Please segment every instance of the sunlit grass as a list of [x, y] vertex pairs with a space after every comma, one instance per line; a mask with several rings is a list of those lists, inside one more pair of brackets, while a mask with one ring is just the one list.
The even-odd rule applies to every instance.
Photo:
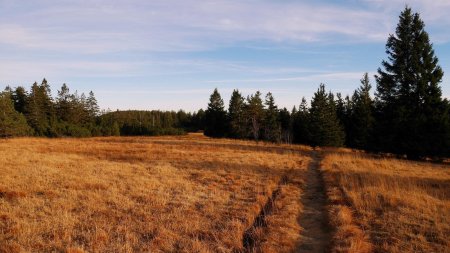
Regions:
[[[331, 216], [337, 228], [337, 232], [335, 236], [335, 249], [343, 249], [365, 245], [363, 249], [367, 250], [373, 247], [375, 252], [450, 252], [449, 240], [450, 232], [450, 166], [392, 159], [372, 158], [366, 155], [340, 151], [327, 151], [322, 163], [322, 167], [329, 194]], [[351, 252], [361, 252], [361, 250], [354, 250]]]
[[[297, 242], [300, 229], [295, 221], [301, 211], [300, 200], [302, 176], [309, 160], [306, 147], [259, 144], [253, 142], [229, 140], [214, 140], [198, 136], [185, 137], [129, 138], [51, 139], [23, 138], [0, 141], [0, 239], [0, 252], [36, 252], [40, 251], [73, 252], [159, 252], [229, 252], [243, 249], [243, 234], [250, 226], [274, 190], [281, 187], [283, 193], [276, 201], [277, 208], [268, 222], [269, 226], [262, 236], [260, 247], [267, 249], [280, 249], [291, 250]], [[280, 186], [279, 180], [288, 173], [291, 181], [290, 185]], [[285, 233], [284, 239], [279, 241], [264, 238], [276, 238]]]

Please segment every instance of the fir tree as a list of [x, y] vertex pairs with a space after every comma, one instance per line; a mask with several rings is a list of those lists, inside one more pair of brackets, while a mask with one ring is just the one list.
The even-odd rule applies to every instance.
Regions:
[[56, 100], [56, 109], [58, 118], [63, 121], [70, 122], [72, 117], [72, 111], [73, 103], [72, 105], [73, 98], [74, 97], [70, 94], [68, 86], [64, 83], [61, 88], [57, 93], [58, 94]]
[[305, 144], [309, 144], [311, 135], [309, 129], [310, 121], [309, 110], [306, 99], [303, 97], [298, 111], [296, 112], [293, 111], [292, 115], [293, 119], [293, 124], [294, 142], [299, 143]]
[[311, 136], [310, 142], [312, 146], [342, 146], [345, 138], [343, 130], [336, 113], [336, 105], [334, 99], [334, 97], [332, 93], [327, 94], [325, 91], [325, 87], [322, 83], [318, 90], [315, 94], [311, 102], [310, 115], [310, 126], [309, 124], [310, 138]]
[[204, 130], [205, 128], [205, 111], [203, 109], [199, 109], [196, 113], [193, 114], [193, 123], [196, 130]]
[[264, 118], [264, 135], [265, 139], [274, 142], [279, 142], [280, 140], [281, 131], [280, 129], [280, 125], [278, 121], [278, 109], [276, 105], [272, 94], [270, 92], [266, 94], [265, 101], [265, 106], [266, 108]]
[[408, 155], [411, 159], [426, 156], [449, 154], [450, 146], [448, 108], [442, 98], [440, 83], [443, 76], [443, 72], [435, 55], [427, 33], [424, 29], [424, 24], [418, 13], [413, 13], [407, 6], [400, 16], [395, 35], [389, 36], [386, 46], [386, 50], [389, 60], [381, 62], [384, 69], [379, 69], [376, 77], [377, 85], [376, 95], [377, 117], [377, 149]]
[[247, 97], [246, 116], [249, 120], [249, 131], [255, 141], [259, 141], [263, 124], [264, 116], [264, 106], [261, 98], [261, 94], [258, 90], [255, 94]]
[[246, 137], [246, 131], [245, 127], [246, 121], [244, 113], [245, 107], [245, 102], [244, 98], [238, 90], [234, 90], [230, 99], [228, 112], [230, 132], [230, 136], [234, 138], [242, 138]]
[[347, 121], [348, 116], [346, 108], [346, 104], [343, 98], [342, 97], [341, 93], [337, 92], [339, 93], [336, 93], [336, 110], [337, 116], [342, 125], [346, 126], [345, 125], [344, 123]]
[[95, 118], [99, 113], [99, 108], [97, 100], [94, 95], [93, 91], [90, 91], [86, 102], [88, 107], [89, 116], [92, 118]]
[[293, 139], [293, 135], [292, 131], [293, 123], [291, 115], [289, 111], [285, 107], [279, 111], [278, 120], [280, 124], [281, 132], [281, 140], [286, 143], [292, 143]]
[[370, 143], [372, 139], [373, 130], [373, 126], [375, 121], [373, 114], [374, 106], [373, 101], [370, 95], [371, 84], [370, 83], [368, 73], [365, 73], [363, 78], [361, 80], [361, 85], [354, 93], [352, 97], [352, 104], [353, 104], [350, 117], [350, 128], [348, 132], [352, 136], [348, 138], [348, 145], [355, 148], [366, 149], [370, 148]]
[[32, 86], [29, 97], [27, 102], [26, 113], [27, 119], [30, 125], [34, 130], [35, 134], [39, 136], [44, 136], [49, 126], [49, 123], [46, 116], [44, 111], [44, 107], [41, 94], [41, 91], [36, 81]]
[[41, 136], [55, 136], [56, 123], [56, 119], [54, 109], [54, 104], [51, 95], [50, 87], [45, 78], [39, 86], [36, 82], [32, 85], [30, 93], [27, 99], [26, 108], [25, 108], [27, 120], [32, 128], [33, 128], [36, 135]]
[[27, 97], [28, 96], [26, 91], [24, 87], [20, 86], [13, 91], [12, 96], [15, 110], [23, 114], [25, 113], [25, 112]]
[[14, 104], [11, 98], [11, 92], [7, 91], [0, 93], [0, 137], [24, 136], [31, 134], [31, 130], [26, 121], [24, 115], [18, 112], [14, 108]]
[[205, 129], [204, 131], [205, 135], [213, 137], [224, 137], [226, 133], [227, 117], [226, 112], [224, 109], [224, 103], [216, 87], [210, 97], [210, 101], [207, 109], [205, 113]]

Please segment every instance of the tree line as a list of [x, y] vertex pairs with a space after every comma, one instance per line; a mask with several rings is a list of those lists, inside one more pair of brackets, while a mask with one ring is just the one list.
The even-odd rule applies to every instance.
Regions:
[[388, 152], [405, 155], [411, 158], [432, 157], [450, 157], [450, 104], [447, 99], [443, 99], [440, 85], [443, 73], [419, 14], [406, 7], [401, 14], [395, 34], [389, 36], [386, 46], [387, 60], [383, 61], [375, 77], [376, 89], [373, 98], [368, 73], [364, 74], [360, 85], [351, 96], [344, 96], [326, 90], [325, 85], [321, 84], [309, 103], [303, 98], [298, 106], [290, 110], [278, 107], [273, 96], [270, 92], [264, 96], [258, 91], [254, 94], [244, 97], [238, 90], [234, 90], [226, 111], [223, 99], [217, 89], [211, 94], [207, 110], [202, 110], [192, 113], [169, 111], [100, 111], [97, 101], [92, 90], [88, 95], [69, 92], [69, 87], [65, 84], [58, 90], [56, 98], [52, 98], [50, 86], [45, 79], [39, 84], [35, 82], [28, 91], [20, 86], [15, 88], [7, 87], [0, 95], [0, 137], [23, 136], [42, 136], [53, 137], [68, 136], [77, 137], [131, 135], [175, 135], [193, 131], [203, 130], [206, 136], [261, 140], [275, 142], [298, 143], [316, 146], [344, 146], [378, 152]]
[[205, 134], [214, 137], [226, 137], [292, 143], [300, 143], [315, 146], [344, 146], [380, 152], [389, 152], [397, 154], [406, 155], [410, 158], [437, 157], [450, 157], [450, 104], [447, 99], [443, 99], [440, 85], [443, 73], [419, 14], [407, 7], [400, 15], [395, 34], [390, 35], [385, 48], [389, 59], [383, 61], [375, 76], [376, 84], [375, 97], [371, 96], [371, 86], [368, 74], [364, 74], [359, 88], [350, 96], [343, 98], [340, 93], [327, 92], [324, 83], [320, 85], [309, 104], [303, 98], [298, 108], [294, 107], [291, 111], [277, 107], [270, 92], [264, 97], [259, 91], [245, 98], [238, 90], [233, 90], [227, 111], [224, 107], [224, 102], [216, 88], [212, 94], [205, 115]]
[[0, 137], [26, 136], [67, 137], [111, 136], [128, 135], [174, 135], [183, 134], [187, 131], [198, 131], [201, 127], [202, 110], [195, 113], [187, 113], [181, 110], [177, 112], [171, 111], [100, 111], [97, 101], [92, 90], [87, 96], [83, 93], [79, 94], [76, 90], [73, 94], [65, 83], [57, 92], [56, 98], [52, 98], [50, 86], [45, 78], [40, 85], [36, 81], [28, 91], [21, 86], [15, 88], [7, 87], [0, 94]]

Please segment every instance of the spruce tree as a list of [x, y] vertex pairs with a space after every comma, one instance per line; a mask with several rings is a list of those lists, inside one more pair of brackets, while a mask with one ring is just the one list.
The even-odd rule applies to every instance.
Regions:
[[343, 98], [342, 97], [341, 93], [337, 92], [339, 93], [336, 93], [336, 111], [338, 119], [340, 120], [341, 124], [345, 126], [345, 122], [346, 122], [348, 118], [347, 107], [345, 102]]
[[284, 107], [283, 109], [279, 110], [278, 120], [280, 124], [281, 132], [281, 141], [285, 142], [286, 143], [292, 143], [293, 139], [293, 135], [292, 131], [293, 125], [293, 121], [290, 112]]
[[199, 109], [195, 114], [194, 112], [193, 119], [193, 123], [197, 131], [198, 130], [204, 130], [205, 128], [205, 111], [203, 109]]
[[71, 122], [73, 107], [72, 103], [73, 97], [70, 93], [69, 90], [68, 86], [64, 83], [61, 88], [57, 93], [58, 94], [56, 100], [56, 109], [58, 118], [63, 121], [70, 122]]
[[39, 86], [36, 82], [32, 85], [30, 93], [27, 99], [26, 108], [25, 108], [27, 120], [30, 125], [34, 130], [35, 134], [39, 136], [55, 136], [55, 129], [56, 121], [54, 109], [54, 104], [51, 95], [50, 87], [45, 78]]
[[379, 69], [376, 78], [377, 83], [376, 96], [377, 118], [377, 149], [407, 155], [412, 158], [417, 158], [427, 156], [442, 156], [450, 153], [449, 127], [448, 108], [442, 97], [440, 84], [444, 73], [438, 63], [438, 59], [435, 55], [423, 22], [418, 13], [412, 13], [411, 8], [407, 7], [400, 15], [395, 35], [389, 36], [386, 46], [386, 51], [388, 55], [388, 60], [382, 62], [383, 69]]
[[205, 127], [204, 131], [205, 135], [213, 137], [224, 137], [226, 133], [227, 117], [226, 112], [224, 108], [224, 103], [216, 87], [211, 95], [207, 110], [205, 112]]
[[347, 145], [350, 138], [353, 133], [350, 130], [352, 105], [352, 101], [348, 95], [344, 98], [342, 97], [341, 93], [337, 93], [336, 96], [337, 98], [335, 102], [336, 106], [336, 110], [337, 116], [341, 125], [342, 126], [345, 133], [346, 138], [344, 143]]
[[[293, 127], [294, 141], [295, 143], [308, 144], [310, 143], [310, 134], [309, 129], [310, 121], [309, 110], [307, 102], [305, 98], [303, 97], [298, 111], [294, 111], [292, 112], [293, 122]], [[295, 105], [294, 108], [295, 110]]]
[[0, 137], [24, 136], [31, 134], [31, 130], [26, 121], [24, 115], [18, 112], [14, 109], [14, 105], [13, 100], [11, 100], [11, 92], [1, 92], [0, 95]]
[[280, 126], [278, 119], [278, 109], [276, 105], [272, 94], [270, 92], [266, 94], [265, 100], [265, 104], [266, 108], [264, 118], [264, 138], [267, 140], [274, 142], [279, 142], [281, 137], [280, 138], [281, 133]]
[[373, 113], [374, 109], [374, 104], [370, 94], [371, 85], [369, 79], [368, 73], [366, 72], [361, 80], [361, 85], [354, 93], [352, 97], [352, 108], [350, 118], [350, 124], [348, 133], [352, 135], [348, 139], [348, 146], [361, 149], [369, 149], [372, 138], [373, 130], [373, 126], [375, 121]]
[[25, 113], [27, 97], [28, 95], [24, 87], [20, 86], [13, 91], [12, 96], [15, 110], [23, 114]]
[[49, 123], [45, 114], [42, 100], [41, 91], [36, 81], [32, 86], [28, 99], [26, 108], [26, 112], [27, 120], [32, 128], [33, 128], [36, 135], [41, 136], [45, 135], [49, 126]]
[[90, 90], [88, 98], [86, 100], [87, 110], [89, 118], [89, 121], [94, 121], [95, 119], [95, 117], [97, 117], [99, 113], [99, 108], [97, 100], [92, 90], [91, 92]]
[[325, 85], [321, 84], [318, 90], [315, 94], [311, 102], [309, 131], [310, 133], [310, 142], [312, 146], [343, 146], [345, 135], [336, 113], [336, 106], [332, 92], [328, 94], [325, 91]]
[[246, 116], [249, 120], [249, 123], [248, 128], [251, 135], [255, 141], [259, 141], [259, 140], [261, 136], [261, 132], [264, 122], [264, 106], [261, 98], [261, 94], [258, 90], [255, 94], [247, 97]]
[[242, 138], [246, 137], [246, 131], [245, 129], [246, 121], [244, 113], [245, 107], [245, 102], [244, 98], [238, 90], [233, 90], [233, 92], [229, 104], [228, 114], [230, 131], [230, 137], [237, 138]]

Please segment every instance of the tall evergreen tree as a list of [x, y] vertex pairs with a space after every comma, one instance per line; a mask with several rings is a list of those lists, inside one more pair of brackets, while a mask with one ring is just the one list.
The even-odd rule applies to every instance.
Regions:
[[226, 133], [227, 120], [227, 116], [224, 107], [224, 103], [222, 99], [220, 94], [216, 88], [211, 95], [207, 110], [205, 112], [205, 127], [204, 131], [205, 135], [213, 137], [224, 137]]
[[261, 131], [263, 126], [264, 114], [264, 106], [261, 98], [261, 94], [258, 90], [255, 94], [247, 97], [246, 116], [249, 120], [249, 131], [255, 141], [259, 141], [259, 140], [261, 136]]
[[32, 85], [30, 93], [28, 97], [25, 110], [27, 119], [30, 125], [34, 130], [35, 134], [39, 136], [54, 136], [55, 125], [56, 121], [54, 109], [54, 104], [51, 95], [50, 86], [44, 78], [40, 86], [36, 82]]
[[23, 114], [25, 113], [27, 98], [28, 95], [24, 87], [20, 86], [13, 91], [12, 96], [15, 110]]
[[56, 100], [56, 109], [58, 118], [63, 121], [70, 122], [72, 121], [73, 105], [73, 96], [70, 94], [68, 86], [64, 83], [61, 88], [57, 93], [58, 94]]
[[18, 112], [14, 108], [14, 104], [11, 98], [11, 92], [7, 91], [0, 93], [0, 137], [24, 136], [31, 134], [31, 130], [26, 121], [24, 115]]
[[193, 120], [193, 124], [196, 130], [204, 130], [205, 128], [205, 112], [203, 109], [199, 109], [196, 113], [194, 112], [192, 119]]
[[90, 122], [94, 120], [96, 116], [98, 116], [100, 110], [99, 109], [98, 103], [92, 90], [91, 92], [90, 90], [89, 95], [86, 100], [87, 110]]
[[233, 90], [229, 104], [228, 115], [229, 118], [230, 136], [234, 138], [242, 138], [246, 137], [246, 121], [244, 113], [245, 107], [245, 102], [244, 98], [238, 90]]
[[412, 158], [437, 155], [445, 155], [450, 153], [450, 142], [448, 109], [442, 98], [440, 83], [443, 76], [443, 72], [435, 55], [427, 33], [424, 29], [424, 24], [418, 13], [412, 13], [411, 8], [407, 7], [400, 15], [395, 35], [389, 36], [386, 46], [386, 51], [388, 55], [388, 60], [382, 62], [383, 69], [379, 69], [376, 77], [377, 85], [376, 96], [377, 118], [377, 149], [407, 155]]
[[342, 146], [344, 142], [345, 135], [336, 113], [336, 105], [332, 93], [327, 94], [325, 91], [325, 85], [321, 84], [318, 90], [315, 94], [311, 102], [310, 115], [310, 125], [309, 129], [311, 136], [310, 144], [314, 146]]
[[336, 98], [337, 98], [335, 102], [336, 106], [336, 110], [337, 116], [341, 123], [341, 124], [345, 126], [345, 122], [347, 121], [348, 117], [347, 107], [345, 101], [342, 97], [342, 94], [338, 92], [337, 94], [336, 92]]
[[352, 104], [353, 104], [350, 117], [350, 125], [347, 133], [352, 135], [348, 138], [348, 145], [355, 148], [366, 149], [370, 148], [370, 143], [372, 139], [373, 130], [373, 126], [375, 121], [373, 114], [374, 106], [373, 101], [370, 95], [371, 84], [370, 83], [368, 73], [365, 73], [361, 81], [361, 85], [354, 93], [352, 97]]
[[265, 98], [265, 106], [266, 108], [264, 118], [264, 138], [267, 140], [274, 142], [279, 142], [281, 137], [281, 132], [280, 125], [278, 119], [278, 109], [275, 103], [272, 93], [268, 92]]
[[310, 138], [310, 133], [309, 129], [310, 121], [309, 110], [307, 102], [305, 98], [303, 97], [298, 111], [293, 110], [292, 114], [293, 120], [293, 124], [294, 142], [296, 143], [309, 144]]
[[284, 107], [283, 109], [279, 110], [278, 120], [280, 124], [281, 130], [281, 140], [285, 143], [292, 143], [293, 141], [293, 134], [292, 130], [293, 126], [293, 121], [290, 112]]
[[26, 112], [27, 119], [31, 127], [33, 128], [36, 135], [43, 136], [45, 135], [49, 126], [49, 123], [46, 116], [44, 111], [44, 107], [42, 99], [41, 91], [36, 81], [32, 86], [28, 99], [27, 103]]

